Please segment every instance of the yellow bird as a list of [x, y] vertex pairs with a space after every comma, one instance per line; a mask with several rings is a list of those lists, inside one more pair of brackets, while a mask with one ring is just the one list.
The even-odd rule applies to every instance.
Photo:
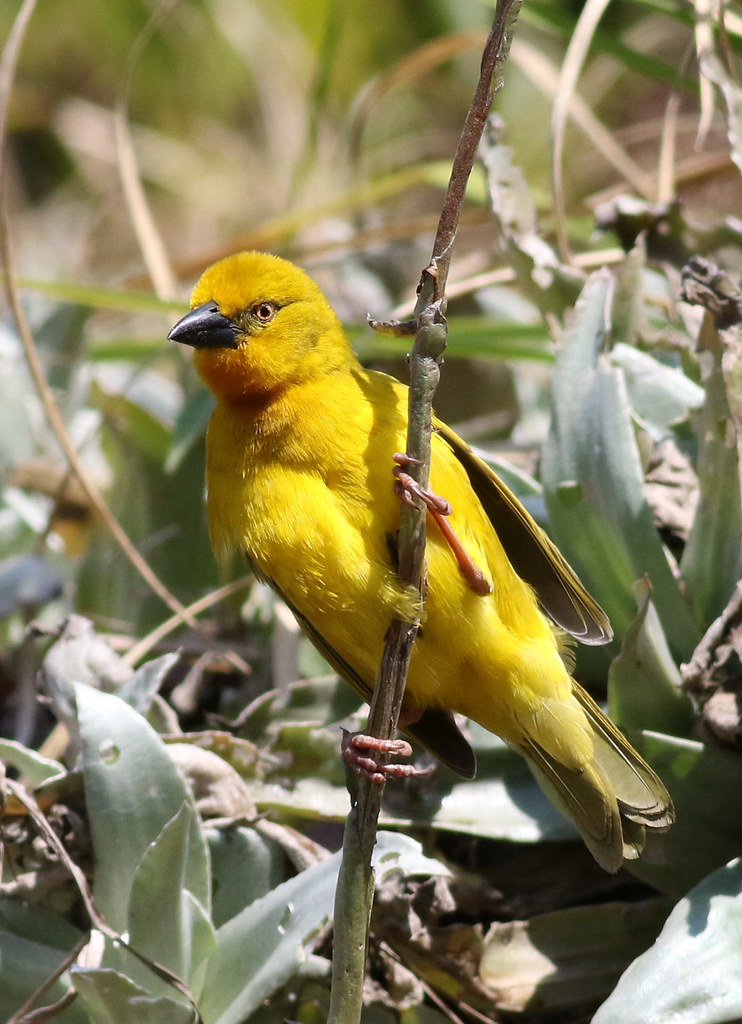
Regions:
[[[317, 285], [299, 267], [272, 255], [245, 251], [221, 260], [205, 272], [192, 292], [192, 310], [175, 325], [168, 337], [195, 347], [195, 367], [217, 400], [207, 433], [208, 508], [211, 540], [217, 557], [236, 548], [287, 603], [314, 644], [366, 701], [370, 699], [391, 618], [413, 618], [417, 599], [401, 586], [395, 573], [395, 542], [400, 510], [399, 479], [393, 476], [393, 458], [406, 446], [407, 388], [388, 375], [364, 369], [355, 357], [339, 321]], [[605, 643], [611, 636], [608, 620], [551, 542], [508, 489], [449, 427], [436, 420], [432, 443], [431, 489], [452, 505], [430, 517], [426, 555], [428, 585], [423, 627], [415, 644], [401, 718], [405, 731], [461, 776], [474, 777], [474, 754], [453, 720], [454, 711], [475, 720], [523, 754], [546, 792], [574, 823], [595, 859], [610, 872], [642, 853], [646, 830], [665, 831], [674, 819], [672, 804], [663, 783], [570, 675], [565, 663], [565, 633], [587, 643]], [[467, 556], [484, 580], [462, 570]]]

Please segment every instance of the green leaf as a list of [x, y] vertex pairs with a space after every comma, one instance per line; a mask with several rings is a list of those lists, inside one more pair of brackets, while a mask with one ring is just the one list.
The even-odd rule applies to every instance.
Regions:
[[133, 982], [126, 976], [107, 968], [75, 968], [70, 972], [76, 991], [88, 1011], [88, 1024], [179, 1024], [196, 1024], [198, 1016], [194, 1008], [163, 996], [154, 997]]
[[742, 1019], [742, 862], [736, 860], [709, 876], [680, 901], [671, 913], [655, 944], [626, 970], [614, 991], [594, 1016], [592, 1024], [663, 1024], [672, 1021], [688, 1024], [721, 1024]]
[[568, 559], [574, 564], [609, 615], [617, 635], [622, 636], [635, 616], [631, 587], [634, 580], [647, 575], [651, 581], [655, 602], [673, 654], [688, 659], [700, 635], [670, 568], [643, 491], [643, 475], [632, 424], [623, 375], [603, 353], [610, 316], [613, 281], [608, 271], [600, 271], [590, 277], [578, 302], [573, 326], [565, 333], [554, 376], [552, 424], [542, 455], [541, 473], [552, 533]]
[[[524, 759], [503, 742], [472, 722], [469, 729], [478, 760], [478, 777], [465, 782], [444, 769], [439, 769], [424, 787], [388, 792], [381, 815], [384, 826], [435, 828], [482, 837], [523, 842], [571, 838], [577, 834], [542, 792], [531, 774]], [[327, 766], [320, 774], [317, 769], [310, 775], [295, 765], [291, 786], [253, 780], [251, 790], [260, 811], [275, 810], [285, 815], [341, 821], [348, 813], [348, 797], [340, 767], [336, 736], [325, 736]], [[317, 728], [308, 725], [303, 742], [312, 743], [316, 755], [319, 745]]]
[[178, 662], [180, 655], [176, 652], [171, 652], [144, 663], [125, 681], [118, 691], [118, 696], [138, 712], [145, 715], [149, 712], [153, 699], [158, 692], [171, 668]]
[[697, 419], [698, 451], [698, 469], [700, 500], [680, 564], [681, 573], [694, 606], [697, 620], [705, 628], [722, 612], [742, 572], [742, 507], [737, 449], [731, 422], [722, 365], [724, 349], [718, 332], [707, 317], [703, 323], [699, 343], [706, 371], [703, 378], [706, 401]]
[[[58, 950], [67, 952], [79, 940], [83, 932], [57, 913], [44, 906], [3, 897], [0, 901], [0, 919], [3, 928], [13, 932], [17, 936], [33, 941], [41, 942]], [[0, 971], [3, 962], [0, 957]]]
[[681, 371], [658, 362], [654, 357], [629, 345], [618, 343], [610, 351], [610, 362], [623, 371], [628, 395], [632, 409], [641, 419], [655, 440], [671, 435], [670, 427], [685, 417], [689, 411], [701, 408], [704, 401], [704, 390]]
[[[0, 902], [0, 1016], [3, 1020], [10, 1016], [56, 971], [62, 960], [78, 941], [83, 933], [59, 915], [45, 907], [4, 898]], [[70, 987], [65, 973], [44, 995], [35, 1005], [50, 1003], [62, 997]], [[56, 1019], [63, 1024], [77, 1024], [85, 1018], [79, 1007], [72, 1006]]]
[[541, 500], [543, 493], [543, 489], [540, 483], [523, 469], [507, 459], [500, 457], [496, 454], [472, 445], [473, 452], [492, 468], [507, 486], [523, 501], [533, 497]]
[[306, 956], [318, 931], [332, 915], [335, 885], [340, 858], [338, 853], [279, 886], [228, 921], [216, 932], [217, 946], [210, 959], [204, 983], [200, 1009], [205, 1024], [241, 1024], [262, 1001], [292, 977]]
[[427, 876], [452, 878], [452, 871], [440, 861], [425, 855], [422, 847], [418, 841], [402, 833], [383, 831], [378, 832], [373, 855], [373, 866], [376, 873], [376, 885], [380, 884], [392, 872], [399, 871], [406, 877]]
[[163, 965], [192, 987], [193, 970], [204, 961], [215, 943], [209, 916], [211, 895], [208, 850], [202, 834], [197, 813], [189, 802], [184, 802], [178, 811], [144, 853], [132, 884], [129, 911], [129, 934], [132, 947], [150, 959]]
[[648, 838], [645, 855], [630, 864], [632, 873], [663, 891], [678, 894], [685, 893], [712, 871], [729, 862], [742, 848], [742, 760], [738, 752], [712, 743], [705, 745], [697, 741], [648, 732], [632, 734], [632, 741], [641, 754], [651, 763], [667, 786], [676, 807], [676, 821], [666, 833]]
[[43, 281], [38, 279], [20, 278], [17, 283], [25, 289], [35, 291], [48, 297], [72, 304], [89, 306], [93, 308], [111, 309], [123, 312], [136, 312], [175, 315], [179, 308], [177, 304], [159, 299], [151, 293], [136, 291], [129, 291], [106, 288], [91, 284], [86, 285], [75, 282]]
[[[298, 681], [281, 690], [272, 690], [257, 697], [250, 705], [250, 714], [241, 717], [241, 734], [257, 743], [272, 742], [291, 723], [302, 726], [336, 723], [358, 710], [360, 700], [349, 685], [333, 673], [324, 677]], [[336, 740], [339, 744], [339, 729], [335, 728]]]
[[101, 384], [95, 384], [92, 390], [93, 398], [105, 417], [132, 440], [139, 451], [146, 457], [160, 463], [164, 462], [170, 446], [170, 435], [171, 429], [166, 418], [167, 413], [166, 409], [158, 410], [158, 415], [144, 404], [145, 394], [137, 396], [140, 400], [136, 400], [128, 394], [106, 390]]
[[[523, 360], [549, 363], [553, 361], [553, 344], [543, 324], [527, 324], [484, 316], [461, 316], [452, 321], [446, 356], [446, 360], [455, 359], [486, 358], [494, 360]], [[410, 346], [409, 340], [388, 338], [351, 325], [346, 325], [347, 332], [359, 357], [365, 362], [391, 356], [401, 357], [405, 355]]]
[[[335, 887], [341, 854], [339, 852], [279, 886], [227, 922], [217, 933], [217, 947], [210, 960], [204, 985], [200, 1008], [205, 1024], [238, 1024], [247, 1019], [263, 1000], [292, 977], [303, 963], [319, 930], [332, 916]], [[425, 856], [419, 843], [403, 834], [379, 832], [373, 862], [378, 884], [391, 872], [401, 871], [405, 874], [448, 874], [446, 866]]]
[[61, 763], [45, 757], [13, 740], [0, 738], [0, 759], [5, 764], [14, 767], [25, 781], [27, 785], [34, 787], [51, 778], [65, 774], [65, 768]]
[[84, 357], [85, 337], [85, 327], [90, 315], [90, 310], [79, 306], [66, 304], [54, 307], [46, 320], [36, 329], [36, 341], [46, 363], [49, 385], [62, 397], [63, 407], [70, 413], [77, 409], [79, 401], [79, 392], [77, 381], [81, 361]]
[[623, 730], [648, 729], [684, 736], [689, 735], [695, 719], [688, 697], [683, 693], [680, 673], [670, 653], [662, 626], [651, 598], [651, 589], [645, 580], [641, 580], [634, 587], [638, 605], [638, 614], [625, 633], [620, 653], [611, 664], [608, 680], [608, 703], [610, 716]]
[[612, 333], [619, 342], [631, 347], [635, 345], [641, 336], [645, 317], [644, 304], [644, 295], [646, 290], [646, 244], [644, 236], [640, 235], [634, 246], [615, 269], [616, 277], [616, 288], [611, 317]]
[[[4, 1020], [12, 1016], [29, 997], [57, 971], [67, 953], [39, 941], [33, 941], [0, 927], [0, 1014]], [[52, 1003], [61, 998], [69, 989], [68, 977], [64, 975], [43, 994], [41, 1005]], [[85, 1017], [78, 1007], [73, 1006], [54, 1019], [64, 1024], [83, 1024]]]
[[[577, 834], [541, 790], [532, 775], [525, 760], [498, 738], [474, 723], [469, 723], [468, 730], [477, 756], [478, 770], [477, 779], [464, 782], [448, 771], [440, 770], [425, 790], [416, 792], [406, 803], [398, 802], [393, 795], [386, 805], [385, 814], [396, 813], [402, 823], [435, 828], [492, 839], [503, 839], [516, 842], [533, 842], [543, 839], [554, 840], [571, 838]], [[387, 820], [383, 811], [382, 820]]]
[[284, 880], [286, 872], [286, 858], [282, 849], [270, 840], [248, 827], [224, 829], [206, 828], [206, 838], [209, 846], [212, 865], [213, 893], [213, 919], [215, 927], [221, 926], [254, 901], [264, 896]]
[[[620, 33], [607, 27], [599, 27], [591, 35], [591, 52], [608, 54], [614, 60], [620, 61], [627, 69], [665, 83], [673, 89], [682, 89], [697, 95], [697, 81], [690, 75], [683, 75], [675, 64], [669, 63], [624, 41]], [[531, 22], [548, 31], [557, 28], [561, 37], [568, 40], [574, 29], [574, 23], [571, 8], [543, 0], [525, 7], [522, 17], [525, 22]], [[692, 14], [671, 0], [640, 0], [641, 4], [653, 11], [658, 10], [664, 15], [687, 24], [691, 24]], [[486, 0], [489, 6], [495, 6], [495, 0]]]
[[75, 687], [78, 719], [83, 747], [83, 768], [87, 809], [96, 863], [94, 893], [98, 908], [109, 923], [120, 932], [128, 926], [129, 897], [137, 868], [147, 848], [190, 796], [163, 743], [143, 718], [117, 697], [78, 683]]
[[185, 993], [163, 973], [158, 973], [155, 968], [135, 954], [126, 945], [106, 939], [102, 955], [97, 969], [113, 972], [125, 978], [144, 992], [148, 997], [165, 999], [188, 1006], [189, 1000]]

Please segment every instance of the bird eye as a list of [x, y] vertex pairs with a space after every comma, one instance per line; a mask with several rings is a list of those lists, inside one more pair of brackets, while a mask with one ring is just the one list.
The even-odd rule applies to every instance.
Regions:
[[261, 323], [267, 323], [271, 321], [278, 310], [278, 307], [272, 302], [265, 301], [260, 303], [254, 307], [253, 312], [256, 319]]

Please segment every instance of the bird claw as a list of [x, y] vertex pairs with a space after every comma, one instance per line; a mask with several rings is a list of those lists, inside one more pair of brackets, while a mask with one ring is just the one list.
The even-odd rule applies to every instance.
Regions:
[[421, 465], [420, 460], [410, 457], [403, 453], [398, 453], [393, 454], [393, 460], [396, 464], [393, 470], [395, 478], [395, 494], [406, 503], [414, 507], [418, 507], [415, 498], [419, 499], [432, 513], [445, 516], [451, 515], [453, 510], [451, 504], [445, 499], [424, 488], [409, 474], [404, 469], [405, 465]]
[[396, 495], [409, 506], [418, 507], [415, 497], [422, 502], [436, 521], [457, 562], [462, 573], [469, 587], [478, 595], [485, 596], [492, 593], [492, 587], [484, 573], [471, 558], [446, 518], [453, 513], [452, 505], [445, 499], [425, 489], [404, 470], [404, 465], [421, 465], [420, 460], [398, 452], [393, 455], [395, 480], [394, 489]]
[[362, 733], [351, 733], [343, 729], [341, 752], [346, 763], [356, 774], [367, 777], [371, 782], [379, 784], [386, 782], [390, 778], [425, 777], [434, 770], [434, 766], [422, 769], [410, 764], [384, 763], [372, 754], [387, 754], [399, 757], [412, 757], [412, 748], [407, 741], [400, 739], [386, 740]]
[[436, 515], [449, 516], [453, 510], [451, 504], [445, 499], [421, 487], [418, 482], [400, 467], [395, 467], [393, 471], [396, 478], [395, 483], [395, 494], [402, 500], [413, 507], [419, 507], [415, 499], [419, 499], [431, 513]]

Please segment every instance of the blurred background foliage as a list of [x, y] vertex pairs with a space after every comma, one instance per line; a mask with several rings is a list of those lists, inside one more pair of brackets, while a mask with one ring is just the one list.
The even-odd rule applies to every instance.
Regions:
[[[209, 550], [203, 503], [203, 433], [210, 406], [182, 350], [164, 340], [200, 270], [221, 255], [246, 247], [271, 249], [306, 266], [332, 300], [364, 361], [405, 377], [404, 348], [367, 330], [364, 317], [408, 314], [429, 247], [493, 8], [471, 0], [362, 4], [339, 0], [119, 0], [77, 5], [48, 0], [33, 12], [14, 73], [6, 48], [4, 185], [15, 275], [33, 335], [25, 345], [10, 314], [0, 329], [0, 741], [11, 779], [0, 904], [0, 1009], [10, 1016], [57, 967], [63, 1021], [195, 1020], [194, 1002], [205, 1021], [322, 1019], [326, 1006], [333, 859], [348, 801], [337, 753], [338, 722], [361, 713], [271, 595], [244, 577], [244, 565], [220, 575]], [[474, 731], [481, 774], [465, 786], [440, 770], [428, 786], [389, 788], [386, 851], [409, 877], [384, 881], [373, 931], [368, 1020], [437, 1020], [440, 997], [459, 1014], [515, 1012], [525, 1019], [587, 1020], [600, 1002], [597, 1021], [663, 1021], [682, 1004], [694, 1022], [742, 1018], [739, 953], [725, 937], [740, 927], [741, 760], [737, 749], [741, 551], [739, 323], [741, 96], [735, 73], [742, 23], [734, 3], [525, 0], [502, 93], [468, 191], [449, 282], [449, 347], [436, 409], [481, 449], [554, 536], [610, 614], [618, 637], [608, 649], [579, 652], [577, 671], [668, 781], [679, 821], [649, 857], [613, 879], [600, 873], [538, 790], [521, 761], [492, 738]], [[26, 356], [36, 350], [85, 480], [72, 474]], [[81, 865], [105, 919], [79, 959], [91, 916], [67, 869]], [[185, 982], [191, 996], [127, 952], [105, 923]], [[197, 629], [166, 621], [174, 609], [206, 598]], [[9, 41], [21, 4], [0, 6], [0, 36]], [[131, 561], [138, 555], [163, 584], [169, 608]], [[32, 790], [44, 812], [39, 824], [22, 804]], [[178, 863], [182, 885], [168, 888], [168, 865]], [[126, 534], [118, 541], [105, 503]], [[200, 831], [194, 811], [217, 822]], [[404, 833], [424, 839], [429, 860]]]

